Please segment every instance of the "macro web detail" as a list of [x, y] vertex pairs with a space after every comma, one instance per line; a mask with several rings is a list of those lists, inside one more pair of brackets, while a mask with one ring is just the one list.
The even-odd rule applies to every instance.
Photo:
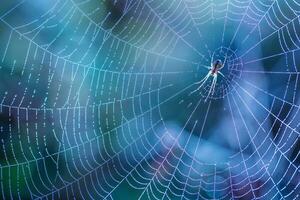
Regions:
[[[0, 100], [0, 199], [122, 199], [126, 198], [135, 199], [300, 199], [300, 143], [299, 139], [300, 125], [300, 0], [292, 0], [79, 0], [14, 0], [2, 2], [0, 8], [0, 69], [1, 73]], [[210, 72], [218, 59], [223, 65], [216, 71], [217, 81]]]
[[[241, 74], [242, 67], [242, 63], [240, 60], [232, 50], [222, 47], [214, 51], [211, 56], [211, 66], [205, 66], [208, 70], [208, 74], [204, 78], [195, 83], [199, 85], [191, 94], [196, 93], [200, 93], [205, 99], [205, 103], [209, 99], [213, 99], [224, 98], [232, 89], [235, 85], [234, 80], [240, 78]], [[207, 84], [209, 81], [210, 77], [212, 77], [211, 83]]]

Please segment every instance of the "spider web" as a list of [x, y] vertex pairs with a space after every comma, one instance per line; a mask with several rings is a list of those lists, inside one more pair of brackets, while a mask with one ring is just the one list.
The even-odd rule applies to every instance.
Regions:
[[[58, 199], [226, 199], [299, 199], [300, 183], [299, 163], [300, 101], [299, 97], [300, 27], [300, 2], [296, 0], [283, 1], [277, 0], [116, 0], [68, 0], [44, 1], [3, 1], [0, 11], [1, 73], [0, 98], [1, 102], [0, 129], [1, 135], [0, 156], [1, 199], [37, 199], [41, 198]], [[228, 59], [222, 71], [225, 77], [219, 76], [214, 93], [210, 95], [211, 78], [197, 92], [191, 93], [199, 86], [198, 82], [206, 76], [214, 59]]]

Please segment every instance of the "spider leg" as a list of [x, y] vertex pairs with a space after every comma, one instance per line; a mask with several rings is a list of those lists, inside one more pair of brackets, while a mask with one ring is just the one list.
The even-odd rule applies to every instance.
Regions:
[[226, 55], [223, 65], [224, 67], [227, 61], [227, 56]]
[[216, 84], [217, 80], [217, 76], [215, 73], [213, 80], [208, 94], [205, 100], [205, 102], [208, 100], [209, 96], [214, 94]]
[[202, 82], [204, 82], [208, 79], [211, 74], [210, 71], [209, 71], [207, 75], [201, 80], [193, 84], [198, 84], [202, 83], [203, 84]]
[[211, 68], [211, 66], [203, 65], [203, 67], [210, 70]]
[[213, 88], [212, 95], [214, 94], [217, 81], [217, 75], [215, 75], [214, 80], [214, 84]]
[[205, 68], [210, 70], [211, 68], [211, 66], [204, 65], [198, 64], [198, 66]]
[[226, 65], [227, 59], [228, 57], [226, 53], [226, 56], [221, 68], [222, 68]]
[[215, 52], [213, 52], [213, 54], [211, 56], [211, 65], [213, 63], [213, 59], [214, 59]]
[[222, 72], [218, 71], [219, 74], [225, 78], [224, 74]]
[[200, 81], [195, 83], [196, 84], [200, 84], [200, 86], [196, 89], [190, 93], [190, 95], [200, 90], [202, 87], [206, 82], [210, 76], [211, 75], [210, 70], [207, 75], [201, 80]]

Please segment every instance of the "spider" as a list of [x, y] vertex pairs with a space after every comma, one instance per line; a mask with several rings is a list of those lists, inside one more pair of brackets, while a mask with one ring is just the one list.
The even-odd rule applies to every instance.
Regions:
[[226, 56], [224, 63], [219, 59], [214, 61], [215, 62], [211, 62], [211, 66], [206, 68], [210, 69], [209, 70], [208, 74], [201, 80], [195, 83], [196, 84], [200, 84], [198, 88], [192, 92], [191, 93], [191, 94], [196, 92], [200, 90], [202, 87], [207, 81], [210, 77], [213, 77], [212, 83], [209, 90], [208, 94], [205, 100], [205, 103], [209, 97], [209, 96], [214, 94], [215, 88], [217, 82], [218, 74], [219, 74], [225, 78], [225, 77], [220, 70], [224, 67], [226, 63], [227, 58]]

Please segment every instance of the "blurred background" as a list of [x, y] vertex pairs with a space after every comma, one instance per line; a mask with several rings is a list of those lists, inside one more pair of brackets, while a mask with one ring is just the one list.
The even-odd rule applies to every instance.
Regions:
[[[232, 199], [299, 199], [300, 187], [300, 144], [299, 140], [300, 128], [300, 63], [300, 1], [246, 0], [233, 1], [221, 0], [81, 0], [9, 0], [0, 2], [0, 189], [0, 199]], [[203, 81], [210, 70], [213, 62], [219, 59], [225, 64], [217, 75], [217, 82], [213, 91], [213, 76]]]

